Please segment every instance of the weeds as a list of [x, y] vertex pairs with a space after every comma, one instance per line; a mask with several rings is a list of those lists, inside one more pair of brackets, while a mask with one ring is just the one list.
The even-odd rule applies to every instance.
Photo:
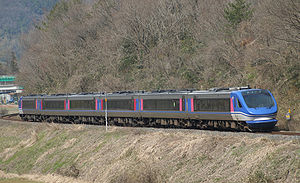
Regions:
[[118, 174], [118, 176], [110, 182], [119, 183], [141, 183], [139, 182], [148, 183], [162, 183], [166, 182], [166, 181], [163, 175], [160, 170], [144, 163], [142, 167], [129, 168], [128, 170], [122, 173]]
[[0, 178], [0, 183], [40, 183], [40, 182], [28, 180], [23, 178]]
[[59, 173], [60, 174], [64, 176], [77, 178], [78, 177], [80, 172], [76, 165], [74, 164], [73, 163], [70, 167], [60, 170]]
[[265, 175], [262, 171], [257, 170], [254, 174], [248, 177], [248, 183], [273, 183], [273, 181], [270, 176]]

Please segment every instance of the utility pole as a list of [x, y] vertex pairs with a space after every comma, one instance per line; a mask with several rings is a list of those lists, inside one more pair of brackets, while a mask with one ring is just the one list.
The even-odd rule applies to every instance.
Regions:
[[105, 91], [105, 113], [106, 127], [106, 132], [108, 127], [107, 114], [107, 94]]

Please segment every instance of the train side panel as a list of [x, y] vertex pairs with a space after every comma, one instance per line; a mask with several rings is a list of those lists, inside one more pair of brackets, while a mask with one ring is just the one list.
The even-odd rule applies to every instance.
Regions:
[[141, 115], [142, 118], [176, 118], [183, 119], [187, 118], [187, 112], [185, 109], [185, 95], [183, 94], [179, 95], [181, 94], [176, 95], [176, 94], [171, 95], [163, 94], [155, 94], [151, 95], [143, 95], [139, 96], [140, 107], [139, 111]]
[[228, 93], [221, 93], [209, 94], [203, 93], [199, 93], [197, 94], [190, 94], [188, 95], [186, 104], [188, 113], [188, 118], [192, 119], [207, 120], [233, 120], [232, 116], [231, 115], [231, 109], [230, 94]]

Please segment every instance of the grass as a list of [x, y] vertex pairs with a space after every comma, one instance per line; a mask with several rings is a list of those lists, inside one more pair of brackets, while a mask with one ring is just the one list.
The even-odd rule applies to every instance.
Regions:
[[3, 115], [7, 114], [16, 113], [18, 112], [18, 105], [10, 104], [6, 105], [0, 105], [0, 116]]
[[208, 155], [202, 154], [201, 156], [197, 157], [197, 162], [201, 164], [206, 160], [209, 159]]
[[10, 136], [1, 136], [0, 139], [0, 151], [1, 153], [4, 149], [12, 147], [16, 145], [20, 142], [20, 139], [16, 138], [18, 137]]
[[42, 182], [33, 181], [22, 178], [0, 178], [0, 183], [40, 183]]
[[[57, 158], [54, 162], [52, 161], [49, 162], [44, 165], [46, 167], [41, 171], [44, 173], [53, 173], [59, 170], [63, 167], [72, 167], [70, 166], [74, 165], [74, 161], [79, 155], [80, 154], [72, 155], [66, 152], [64, 153], [54, 153], [50, 155], [54, 156], [53, 155], [57, 156]], [[54, 159], [55, 159], [55, 157], [51, 158]]]
[[248, 150], [246, 148], [245, 146], [241, 146], [237, 147], [233, 146], [232, 149], [232, 156], [239, 157]]
[[[66, 126], [55, 127], [42, 124], [26, 128], [9, 124], [2, 124], [1, 128], [3, 132], [9, 131], [0, 136], [0, 166], [2, 171], [10, 173], [29, 174], [57, 174], [69, 177], [86, 178], [100, 182], [201, 182], [205, 181], [214, 182], [277, 182], [287, 180], [296, 180], [290, 175], [298, 175], [299, 162], [297, 158], [300, 152], [298, 141], [286, 143], [272, 143], [268, 139], [262, 143], [262, 139], [252, 140], [250, 144], [240, 143], [236, 137], [225, 137], [223, 141], [216, 139], [204, 141], [207, 137], [176, 133], [164, 132], [148, 132], [141, 135], [134, 130], [127, 130], [127, 128], [113, 129], [107, 132], [101, 128], [82, 128]], [[236, 161], [243, 161], [264, 146], [270, 146], [271, 152], [264, 149], [267, 153], [261, 153], [263, 159], [253, 159], [253, 166], [249, 166], [246, 171]], [[218, 149], [205, 148], [207, 143], [218, 143]], [[5, 148], [12, 148], [14, 151], [6, 153]], [[241, 171], [243, 177], [239, 177], [237, 171]], [[227, 168], [224, 174], [219, 173]], [[153, 138], [153, 134], [159, 136]], [[209, 175], [208, 179], [205, 175]]]
[[273, 181], [270, 176], [267, 175], [263, 172], [259, 170], [254, 173], [255, 174], [250, 175], [247, 182], [250, 183], [273, 183]]
[[47, 151], [53, 148], [58, 147], [67, 139], [67, 135], [64, 133], [55, 132], [55, 133], [51, 135], [55, 136], [51, 138], [50, 139], [46, 138], [46, 132], [39, 132], [41, 133], [37, 134], [36, 140], [32, 145], [32, 146], [20, 148], [18, 151], [5, 161], [2, 161], [0, 165], [3, 166], [4, 169], [8, 170], [12, 169], [14, 173], [15, 172], [20, 174], [24, 173], [28, 173], [33, 167], [40, 156]]

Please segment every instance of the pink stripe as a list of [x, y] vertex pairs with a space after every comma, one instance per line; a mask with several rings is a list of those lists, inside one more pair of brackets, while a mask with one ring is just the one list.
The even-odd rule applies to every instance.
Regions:
[[99, 100], [95, 99], [95, 110], [98, 110], [98, 101]]
[[141, 110], [143, 110], [143, 99], [141, 99]]
[[134, 99], [134, 111], [136, 111], [136, 99]]
[[37, 104], [38, 106], [38, 101], [36, 99], [36, 109], [38, 109]]
[[191, 112], [194, 112], [194, 101], [192, 97], [191, 102]]
[[101, 100], [101, 110], [103, 110], [103, 100]]
[[180, 111], [182, 111], [182, 98], [180, 98]]
[[68, 110], [70, 110], [70, 100], [68, 100]]
[[230, 106], [231, 112], [234, 112], [234, 110], [232, 98], [230, 98]]

